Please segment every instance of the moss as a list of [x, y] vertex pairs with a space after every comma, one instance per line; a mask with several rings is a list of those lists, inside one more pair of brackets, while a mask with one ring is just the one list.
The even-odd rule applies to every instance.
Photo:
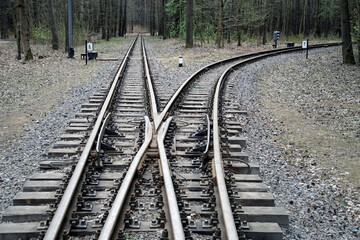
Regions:
[[25, 61], [33, 60], [34, 59], [33, 56], [31, 49], [29, 48], [25, 55]]
[[[333, 169], [343, 178], [356, 186], [360, 186], [360, 180], [358, 176], [360, 169], [359, 161], [360, 151], [360, 143], [356, 134], [358, 120], [356, 113], [360, 110], [360, 106], [357, 102], [356, 81], [357, 70], [352, 67], [341, 65], [331, 53], [329, 57], [315, 57], [319, 63], [308, 65], [300, 60], [290, 61], [284, 66], [280, 64], [271, 66], [270, 74], [263, 74], [257, 83], [260, 89], [258, 95], [270, 118], [277, 119], [275, 126], [279, 129], [278, 136], [273, 136], [277, 143], [285, 147], [291, 142], [292, 146], [286, 148], [286, 153], [290, 158], [290, 163], [295, 163], [295, 157], [299, 157], [305, 162], [309, 159], [315, 160], [320, 168], [325, 168], [325, 176], [329, 175], [328, 170]], [[341, 82], [336, 76], [341, 73]], [[330, 67], [332, 72], [327, 72]], [[311, 165], [311, 160], [307, 163]]]

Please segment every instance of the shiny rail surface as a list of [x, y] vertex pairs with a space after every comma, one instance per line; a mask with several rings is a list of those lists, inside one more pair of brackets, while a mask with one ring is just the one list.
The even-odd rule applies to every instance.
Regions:
[[[231, 239], [245, 239], [243, 232], [238, 228], [239, 224], [234, 218], [233, 209], [230, 202], [224, 169], [223, 150], [221, 145], [220, 122], [221, 94], [228, 75], [243, 66], [263, 59], [281, 54], [302, 51], [301, 47], [296, 47], [266, 51], [248, 54], [217, 61], [202, 68], [185, 80], [168, 102], [161, 113], [158, 112], [157, 99], [154, 90], [144, 41], [141, 37], [141, 56], [146, 79], [146, 91], [149, 102], [150, 110], [145, 110], [152, 116], [144, 116], [145, 126], [141, 125], [145, 135], [140, 148], [133, 156], [119, 187], [107, 213], [104, 218], [104, 224], [96, 230], [97, 234], [94, 239], [116, 239], [116, 232], [122, 219], [126, 202], [136, 178], [138, 178], [145, 160], [150, 155], [153, 160], [159, 161], [160, 174], [163, 180], [164, 193], [166, 194], [168, 218], [171, 239], [181, 240], [188, 239], [189, 229], [183, 226], [191, 224], [183, 217], [184, 209], [181, 213], [179, 207], [185, 203], [179, 201], [179, 194], [180, 190], [179, 184], [174, 181], [178, 175], [174, 170], [171, 161], [168, 157], [169, 151], [169, 141], [165, 144], [170, 124], [175, 118], [182, 119], [177, 115], [171, 116], [171, 112], [175, 110], [175, 104], [181, 97], [185, 96], [191, 83], [201, 78], [201, 75], [214, 68], [235, 62], [222, 73], [220, 78], [211, 80], [215, 87], [210, 91], [214, 95], [213, 102], [202, 109], [206, 113], [203, 125], [206, 129], [202, 139], [206, 139], [205, 149], [201, 153], [202, 162], [199, 168], [204, 172], [203, 166], [212, 156], [212, 177], [217, 189], [218, 207], [221, 211], [221, 220], [224, 226], [222, 238]], [[53, 240], [62, 238], [62, 232], [66, 222], [69, 218], [70, 212], [76, 202], [75, 198], [80, 189], [87, 166], [88, 159], [97, 141], [96, 150], [98, 155], [102, 152], [101, 145], [110, 116], [111, 112], [110, 108], [115, 98], [116, 92], [120, 85], [131, 54], [138, 39], [138, 35], [132, 43], [119, 67], [106, 97], [102, 105], [92, 130], [60, 201], [43, 239]], [[340, 45], [337, 43], [332, 44], [321, 44], [310, 46], [310, 49]], [[197, 120], [196, 126], [201, 125], [203, 120]], [[194, 95], [202, 95], [195, 91]], [[211, 142], [211, 130], [212, 132], [212, 145]], [[249, 169], [250, 165], [245, 162]], [[155, 155], [153, 149], [157, 150]], [[206, 101], [211, 102], [211, 98]], [[218, 239], [215, 235], [213, 239]], [[129, 123], [125, 121], [125, 125]]]
[[99, 240], [111, 239], [115, 226], [117, 223], [122, 208], [127, 197], [127, 195], [132, 183], [138, 167], [141, 160], [143, 159], [150, 144], [153, 136], [152, 127], [149, 118], [145, 116], [145, 140], [140, 149], [132, 161], [115, 199], [112, 205], [112, 207], [106, 220], [100, 235]]
[[171, 172], [165, 150], [164, 142], [167, 130], [168, 130], [172, 118], [169, 118], [162, 126], [159, 130], [157, 141], [159, 150], [161, 170], [163, 176], [166, 194], [169, 207], [170, 216], [170, 220], [172, 228], [173, 233], [172, 235], [174, 240], [181, 240], [185, 239], [184, 231], [182, 225], [177, 199], [175, 193], [173, 182], [171, 176]]
[[91, 150], [95, 141], [102, 124], [104, 118], [111, 104], [111, 102], [114, 96], [114, 93], [119, 83], [120, 76], [124, 72], [129, 56], [138, 37], [134, 41], [131, 45], [125, 56], [121, 64], [113, 81], [112, 85], [104, 103], [101, 109], [92, 131], [78, 162], [73, 174], [61, 200], [53, 218], [47, 231], [44, 238], [46, 240], [57, 239], [58, 235], [62, 228], [63, 222], [65, 218], [68, 213], [68, 210], [73, 199], [77, 188], [84, 171], [85, 166]]
[[[276, 49], [258, 52], [242, 55], [225, 59], [209, 64], [202, 68], [197, 71], [193, 74], [187, 79], [181, 85], [176, 91], [164, 108], [164, 109], [159, 115], [158, 125], [155, 125], [158, 127], [168, 113], [169, 111], [181, 94], [182, 91], [197, 77], [209, 69], [213, 68], [225, 63], [253, 57], [256, 56], [266, 54], [275, 54], [273, 55], [289, 52], [303, 51], [302, 46], [298, 47], [294, 47], [283, 49]], [[317, 44], [309, 46], [309, 49], [313, 49], [325, 47], [339, 46], [342, 43], [328, 43], [324, 44]]]

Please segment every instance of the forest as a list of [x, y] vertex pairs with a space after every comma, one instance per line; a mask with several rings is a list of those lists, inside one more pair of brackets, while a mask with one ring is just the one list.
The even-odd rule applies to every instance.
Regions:
[[[26, 58], [31, 58], [31, 52], [30, 43], [37, 43], [52, 44], [54, 50], [61, 48], [68, 52], [68, 25], [68, 6], [70, 2], [72, 11], [73, 37], [74, 44], [82, 44], [84, 40], [109, 39], [113, 37], [121, 37], [133, 32], [146, 32], [166, 38], [180, 37], [186, 40], [186, 47], [191, 47], [195, 44], [213, 44], [220, 49], [225, 43], [235, 42], [240, 46], [243, 41], [255, 41], [259, 44], [264, 44], [272, 40], [274, 31], [280, 31], [280, 39], [286, 40], [307, 38], [326, 39], [339, 39], [343, 37], [343, 42], [347, 42], [346, 49], [353, 52], [352, 46], [349, 50], [349, 42], [360, 42], [360, 0], [41, 0], [1, 0], [0, 12], [1, 30], [1, 39], [16, 38], [21, 44], [19, 51], [24, 53]], [[346, 30], [347, 37], [341, 32]]]

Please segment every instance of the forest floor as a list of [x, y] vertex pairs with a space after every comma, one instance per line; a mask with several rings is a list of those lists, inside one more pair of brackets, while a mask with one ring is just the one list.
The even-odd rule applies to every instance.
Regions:
[[[0, 43], [0, 87], [1, 91], [0, 100], [1, 104], [0, 108], [1, 112], [0, 121], [0, 143], [19, 137], [36, 123], [36, 119], [40, 118], [53, 107], [61, 102], [62, 98], [67, 97], [62, 95], [70, 88], [87, 80], [97, 72], [100, 68], [109, 63], [98, 61], [88, 61], [88, 65], [85, 65], [85, 61], [80, 59], [80, 53], [83, 53], [83, 46], [75, 47], [75, 59], [67, 59], [67, 53], [60, 51], [53, 51], [49, 45], [31, 45], [35, 60], [27, 62], [16, 60], [16, 41], [1, 41]], [[99, 53], [99, 58], [115, 58], [119, 51], [119, 44], [128, 41], [125, 39], [117, 39], [105, 44], [103, 42], [99, 44], [95, 44], [95, 48]]]
[[[276, 157], [282, 165], [288, 165], [292, 167], [288, 177], [292, 181], [297, 181], [296, 174], [303, 174], [317, 179], [316, 184], [334, 187], [334, 192], [342, 192], [334, 199], [334, 204], [345, 209], [348, 222], [360, 226], [360, 205], [359, 201], [360, 177], [360, 151], [360, 66], [346, 66], [341, 63], [341, 47], [311, 53], [308, 61], [303, 54], [293, 54], [297, 57], [279, 58], [279, 61], [267, 60], [267, 67], [260, 65], [251, 78], [253, 85], [249, 92], [249, 98], [256, 103], [249, 111], [249, 116], [260, 122], [265, 134], [261, 137], [273, 149], [271, 153], [277, 152]], [[76, 110], [74, 106], [86, 102], [86, 100], [116, 68], [116, 64], [111, 62], [91, 61], [85, 67], [85, 61], [80, 59], [84, 46], [75, 47], [76, 59], [67, 59], [67, 53], [51, 50], [49, 46], [33, 45], [32, 49], [36, 59], [26, 63], [16, 60], [16, 41], [0, 41], [0, 166], [5, 170], [0, 174], [1, 196], [0, 216], [6, 206], [11, 203], [11, 197], [15, 195], [32, 172], [34, 167], [49, 147], [43, 147], [41, 142], [51, 145], [56, 139], [56, 134], [50, 132], [65, 125], [68, 120]], [[271, 49], [271, 43], [264, 46], [245, 42], [241, 47], [231, 44], [222, 49], [217, 49], [210, 45], [196, 45], [194, 49], [185, 49], [183, 40], [174, 39], [162, 40], [156, 37], [146, 37], [151, 52], [157, 51], [150, 63], [158, 64], [157, 69], [167, 76], [168, 85], [178, 84], [186, 78], [178, 75], [182, 71], [188, 75], [207, 63], [233, 56], [251, 52]], [[121, 58], [128, 46], [131, 38], [122, 38], [106, 42], [101, 41], [95, 44], [95, 48], [99, 53], [99, 58]], [[260, 135], [249, 140], [250, 157], [255, 161], [258, 157], [259, 151], [253, 149]], [[288, 234], [289, 239], [310, 239], [309, 235], [299, 236], [315, 230], [309, 221], [309, 230], [302, 230], [297, 238], [295, 233]], [[274, 196], [282, 196], [280, 182], [275, 188]], [[34, 132], [39, 130], [43, 132], [41, 137], [50, 139], [37, 140]], [[184, 58], [184, 67], [180, 70], [178, 66], [179, 55]], [[26, 158], [37, 158], [32, 164], [20, 162]], [[291, 204], [286, 204], [287, 195], [277, 201], [283, 202], [289, 210]], [[307, 212], [296, 217], [298, 219], [307, 219]], [[359, 227], [351, 230], [360, 237]], [[304, 197], [304, 205], [314, 195]], [[38, 145], [24, 143], [33, 140]], [[25, 164], [29, 164], [27, 170], [22, 170]], [[275, 176], [267, 181], [272, 184]], [[46, 126], [51, 126], [52, 130], [46, 130]], [[299, 221], [293, 221], [295, 228]], [[266, 168], [261, 174], [267, 175]], [[299, 211], [293, 208], [294, 215]], [[82, 84], [89, 87], [81, 89]], [[171, 78], [176, 75], [177, 81]], [[69, 104], [66, 99], [72, 99]], [[104, 69], [109, 73], [103, 74]], [[320, 192], [312, 194], [324, 194]]]

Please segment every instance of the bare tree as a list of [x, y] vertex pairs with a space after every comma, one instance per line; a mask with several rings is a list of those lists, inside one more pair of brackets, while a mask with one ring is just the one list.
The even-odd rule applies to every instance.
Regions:
[[58, 50], [59, 48], [59, 42], [57, 28], [56, 19], [55, 17], [54, 4], [53, 0], [49, 0], [49, 14], [50, 26], [52, 34], [52, 47], [54, 50]]
[[150, 35], [153, 36], [155, 35], [155, 0], [150, 0], [150, 19], [149, 24], [150, 22]]
[[25, 4], [24, 0], [17, 0], [18, 8], [18, 12], [20, 28], [20, 33], [22, 49], [24, 53], [24, 57], [25, 61], [31, 60], [33, 59], [33, 55], [30, 46], [30, 31], [28, 19], [26, 15], [25, 8]]
[[169, 38], [169, 31], [167, 25], [168, 18], [167, 17], [166, 10], [166, 6], [167, 0], [162, 0], [163, 16], [163, 39]]
[[223, 35], [223, 25], [224, 7], [227, 0], [220, 0], [220, 3], [219, 16], [217, 29], [215, 42], [218, 48], [222, 47], [221, 46]]
[[119, 37], [123, 36], [123, 25], [122, 27], [123, 21], [123, 0], [120, 0], [119, 2], [119, 6], [118, 10], [119, 14], [118, 23], [118, 35]]
[[186, 11], [186, 48], [192, 48], [193, 46], [193, 0], [187, 0]]
[[8, 37], [8, 4], [8, 0], [1, 0], [0, 3], [0, 13], [1, 31], [1, 39], [7, 39]]
[[111, 1], [109, 0], [105, 0], [105, 25], [106, 37], [106, 41], [109, 41], [110, 39], [110, 21], [111, 5]]
[[100, 16], [99, 23], [101, 27], [101, 33], [102, 31], [101, 39], [106, 39], [106, 16], [105, 18], [106, 9], [105, 2], [107, 1], [99, 0], [100, 12]]
[[124, 0], [124, 9], [123, 13], [122, 28], [122, 34], [123, 32], [122, 36], [124, 36], [127, 32], [127, 0]]
[[350, 27], [350, 20], [349, 15], [348, 0], [340, 0], [341, 5], [340, 9], [341, 13], [341, 20], [342, 40], [342, 47], [343, 63], [346, 64], [355, 64], [355, 62], [352, 45]]

